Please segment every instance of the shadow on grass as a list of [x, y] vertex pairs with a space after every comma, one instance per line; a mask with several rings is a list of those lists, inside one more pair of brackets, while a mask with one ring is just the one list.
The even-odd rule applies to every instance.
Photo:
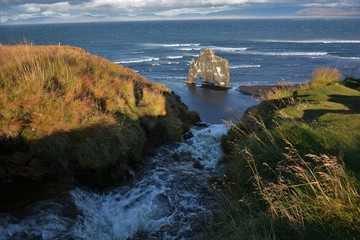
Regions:
[[360, 79], [350, 78], [348, 78], [343, 81], [343, 85], [350, 88], [360, 91]]
[[304, 111], [303, 119], [306, 121], [310, 121], [310, 122], [318, 119], [322, 116], [329, 113], [336, 114], [360, 114], [360, 96], [354, 96], [334, 95], [330, 95], [329, 98], [330, 96], [329, 102], [338, 103], [342, 104], [348, 108], [348, 110], [317, 109], [315, 110], [313, 109]]
[[[164, 93], [166, 100], [166, 116], [152, 116], [146, 115], [136, 119], [132, 119], [120, 113], [111, 113], [117, 122], [99, 122], [95, 124], [65, 131], [59, 131], [42, 138], [29, 140], [23, 136], [26, 132], [22, 132], [14, 139], [0, 139], [0, 196], [6, 195], [6, 198], [0, 198], [0, 212], [20, 212], [27, 206], [34, 202], [48, 198], [57, 197], [58, 193], [53, 193], [52, 188], [61, 188], [66, 186], [60, 195], [75, 186], [86, 186], [99, 191], [112, 186], [126, 183], [130, 184], [134, 181], [135, 175], [133, 170], [143, 162], [144, 155], [151, 154], [159, 145], [176, 140], [181, 140], [182, 136], [194, 122], [200, 121], [198, 114], [194, 112], [190, 112], [178, 96], [172, 93]], [[136, 93], [139, 100], [142, 96], [142, 92], [138, 89]]]
[[[136, 151], [141, 147], [141, 139], [136, 139], [127, 134], [125, 128], [120, 128], [116, 125], [100, 124], [95, 124], [84, 128], [67, 131], [58, 132], [45, 137], [31, 141], [23, 141], [14, 145], [6, 153], [0, 153], [0, 169], [5, 170], [5, 174], [0, 177], [0, 212], [23, 214], [31, 212], [31, 206], [40, 201], [51, 199], [58, 201], [63, 202], [67, 205], [71, 203], [71, 198], [68, 192], [77, 185], [83, 185], [97, 187], [103, 186], [114, 180], [123, 181], [127, 179], [123, 179], [126, 175], [127, 165], [130, 161], [129, 156], [129, 149], [134, 146], [138, 148], [133, 150]], [[0, 147], [4, 142], [0, 141]]]
[[[360, 124], [360, 119], [357, 123], [355, 120], [359, 118], [360, 110], [360, 96], [349, 96], [333, 94], [328, 97], [330, 97], [329, 102], [338, 103], [348, 108], [347, 110], [331, 109], [319, 109], [315, 110], [313, 109], [304, 111], [303, 120], [310, 122], [317, 121], [318, 119], [326, 114], [339, 114], [339, 116], [333, 118], [329, 118], [330, 120], [333, 119], [334, 123], [331, 122], [330, 124], [342, 124], [342, 121], [348, 121], [348, 116], [354, 115], [353, 120], [356, 122], [348, 123], [344, 122], [344, 127], [340, 128], [335, 128], [341, 130], [333, 130], [336, 131], [334, 136], [344, 136], [349, 135], [355, 141], [350, 144], [346, 144], [343, 142], [338, 142], [340, 143], [333, 147], [338, 151], [342, 152], [344, 161], [347, 168], [356, 174], [360, 174], [360, 163], [359, 159], [360, 149], [359, 151], [360, 144], [360, 140], [359, 135], [355, 132], [360, 130], [358, 128], [356, 131], [356, 126], [346, 127], [350, 124]], [[344, 115], [343, 120], [341, 114]], [[336, 137], [332, 140], [336, 141]], [[336, 152], [331, 153], [336, 155]], [[332, 135], [332, 132], [328, 133]]]

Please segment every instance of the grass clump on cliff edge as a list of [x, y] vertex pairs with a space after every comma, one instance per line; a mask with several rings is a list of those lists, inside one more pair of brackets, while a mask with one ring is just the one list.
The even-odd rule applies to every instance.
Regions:
[[[222, 139], [227, 155], [221, 160], [228, 163], [229, 167], [224, 180], [227, 184], [227, 201], [215, 219], [215, 223], [208, 237], [210, 239], [288, 239], [290, 235], [292, 239], [355, 239], [360, 231], [360, 201], [359, 197], [360, 175], [360, 91], [347, 87], [349, 80], [318, 83], [315, 79], [310, 83], [289, 91], [273, 94], [257, 106], [249, 110], [243, 119], [237, 124], [232, 124], [232, 130]], [[322, 68], [314, 71], [324, 71], [324, 75], [338, 70]], [[351, 86], [357, 86], [358, 80], [351, 79]]]
[[[180, 99], [162, 84], [152, 83], [129, 69], [88, 53], [81, 49], [73, 47], [16, 45], [17, 46], [0, 46], [0, 146], [3, 153], [9, 155], [17, 151], [23, 151], [30, 152], [34, 157], [54, 166], [65, 168], [72, 166], [77, 166], [88, 171], [104, 171], [115, 166], [122, 172], [130, 162], [138, 162], [141, 156], [146, 142], [155, 143], [171, 140], [177, 140], [181, 138], [181, 134], [191, 121], [185, 118], [191, 116], [196, 119], [196, 114], [188, 112], [186, 106], [181, 103]], [[157, 139], [151, 137], [153, 132], [157, 132]]]

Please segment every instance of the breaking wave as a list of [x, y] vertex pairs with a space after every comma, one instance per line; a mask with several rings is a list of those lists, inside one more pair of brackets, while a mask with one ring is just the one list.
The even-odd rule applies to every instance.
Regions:
[[255, 52], [246, 52], [247, 54], [256, 55], [273, 56], [323, 56], [328, 55], [328, 52], [257, 52], [253, 51]]
[[200, 43], [181, 43], [167, 44], [163, 44], [151, 43], [149, 44], [144, 44], [142, 45], [148, 46], [161, 47], [170, 48], [187, 47], [197, 47], [201, 45]]
[[199, 51], [202, 49], [200, 48], [181, 48], [178, 50], [185, 51]]
[[184, 57], [182, 56], [167, 56], [166, 59], [181, 59]]
[[161, 59], [159, 58], [154, 58], [148, 57], [150, 58], [139, 59], [127, 60], [121, 61], [117, 61], [113, 63], [120, 64], [124, 64], [135, 63], [148, 62], [157, 61]]
[[230, 66], [230, 69], [247, 68], [259, 68], [262, 66], [260, 65], [233, 65], [235, 66]]
[[163, 44], [160, 46], [167, 47], [194, 47], [202, 45], [199, 43], [187, 43], [183, 44], [178, 43], [174, 44]]
[[317, 43], [330, 44], [359, 44], [360, 42], [360, 40], [339, 40], [333, 39], [325, 40], [327, 39], [311, 40], [284, 40], [270, 39], [268, 40], [253, 40], [253, 41], [258, 42], [262, 42], [281, 43], [290, 43], [313, 44]]
[[338, 59], [351, 60], [360, 60], [360, 57], [337, 57]]
[[224, 52], [240, 52], [248, 50], [248, 48], [240, 47], [212, 47], [216, 50]]

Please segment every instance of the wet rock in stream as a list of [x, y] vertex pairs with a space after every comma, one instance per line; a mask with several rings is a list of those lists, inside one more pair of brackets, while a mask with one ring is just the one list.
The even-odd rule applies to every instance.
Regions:
[[65, 203], [43, 202], [43, 207], [38, 208], [36, 213], [25, 218], [19, 219], [6, 214], [0, 215], [0, 236], [5, 236], [9, 239], [29, 239], [39, 237], [43, 239], [169, 239], [199, 239], [211, 220], [212, 216], [212, 211], [218, 202], [218, 196], [209, 185], [208, 178], [221, 174], [216, 166], [217, 161], [222, 154], [220, 143], [220, 137], [228, 131], [226, 125], [212, 125], [207, 128], [195, 127], [191, 130], [194, 136], [182, 142], [162, 147], [158, 150], [156, 155], [148, 159], [146, 165], [140, 170], [131, 186], [120, 186], [101, 193], [97, 193], [78, 188], [70, 191], [71, 198], [76, 210], [75, 214], [62, 213], [65, 207], [61, 205]]

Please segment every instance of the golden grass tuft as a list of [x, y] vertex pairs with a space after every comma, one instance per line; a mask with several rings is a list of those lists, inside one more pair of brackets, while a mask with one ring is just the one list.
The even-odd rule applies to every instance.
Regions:
[[[96, 126], [109, 125], [113, 131], [113, 136], [117, 143], [124, 139], [122, 150], [131, 152], [129, 143], [139, 146], [133, 149], [140, 149], [144, 143], [143, 134], [139, 132], [139, 119], [145, 117], [168, 117], [165, 94], [172, 92], [162, 84], [151, 83], [132, 70], [90, 54], [79, 48], [66, 46], [42, 46], [22, 45], [6, 46], [0, 44], [0, 141], [9, 138], [23, 138], [31, 147], [33, 152], [40, 152], [41, 147], [37, 142], [46, 145], [43, 140], [49, 138], [53, 142], [59, 143], [64, 138], [62, 134], [82, 130]], [[105, 141], [103, 137], [92, 136], [87, 140], [78, 143], [82, 146], [76, 154], [85, 155], [100, 141]], [[127, 153], [119, 153], [111, 158], [98, 154], [99, 158], [116, 160]], [[104, 164], [97, 164], [89, 159], [90, 166], [104, 166]], [[109, 153], [115, 145], [109, 143], [110, 148], [103, 148]], [[55, 136], [60, 135], [59, 141], [54, 140], [51, 136]], [[72, 144], [72, 141], [66, 140], [63, 145]], [[91, 156], [83, 157], [76, 156], [80, 159], [92, 158]], [[138, 134], [134, 134], [126, 128], [131, 129]], [[110, 136], [107, 141], [112, 141]], [[85, 135], [89, 131], [83, 131]], [[87, 165], [83, 160], [83, 166]]]
[[145, 116], [165, 116], [166, 114], [166, 104], [165, 97], [159, 98], [158, 95], [159, 93], [149, 89], [144, 89], [142, 94], [143, 94], [142, 100], [139, 103], [139, 109], [144, 108], [144, 110], [141, 114]]
[[[40, 132], [38, 137], [43, 136], [44, 132], [52, 133], [46, 128], [51, 128], [54, 122], [57, 126], [54, 130], [58, 131], [76, 128], [78, 124], [83, 124], [89, 121], [93, 112], [100, 111], [127, 113], [132, 112], [134, 116], [143, 111], [142, 115], [148, 114], [165, 116], [166, 112], [164, 107], [165, 101], [161, 91], [170, 91], [159, 84], [150, 87], [147, 81], [130, 70], [118, 65], [110, 63], [98, 57], [93, 56], [78, 48], [69, 47], [17, 45], [18, 46], [0, 46], [0, 93], [2, 97], [1, 113], [3, 122], [18, 122], [23, 125], [23, 115], [26, 115], [33, 129]], [[141, 83], [146, 99], [142, 99], [141, 109], [135, 106], [134, 83]], [[14, 135], [16, 131], [5, 130], [5, 125], [2, 130], [2, 135], [10, 137]], [[154, 90], [154, 86], [160, 88]]]
[[294, 223], [314, 222], [322, 224], [325, 222], [331, 222], [336, 219], [335, 225], [343, 225], [352, 226], [357, 229], [356, 225], [359, 221], [360, 207], [358, 202], [359, 194], [349, 178], [342, 163], [335, 157], [330, 157], [324, 154], [320, 155], [308, 154], [303, 158], [296, 149], [290, 142], [286, 141], [287, 146], [284, 160], [279, 161], [275, 169], [273, 169], [264, 162], [265, 166], [277, 176], [276, 181], [268, 181], [262, 177], [256, 167], [255, 160], [251, 152], [247, 148], [243, 151], [252, 170], [254, 182], [258, 190], [258, 194], [264, 199], [272, 216], [285, 218]]
[[321, 85], [325, 85], [339, 81], [341, 77], [341, 75], [340, 71], [336, 68], [332, 68], [328, 66], [323, 66], [315, 69], [312, 73], [312, 84]]

